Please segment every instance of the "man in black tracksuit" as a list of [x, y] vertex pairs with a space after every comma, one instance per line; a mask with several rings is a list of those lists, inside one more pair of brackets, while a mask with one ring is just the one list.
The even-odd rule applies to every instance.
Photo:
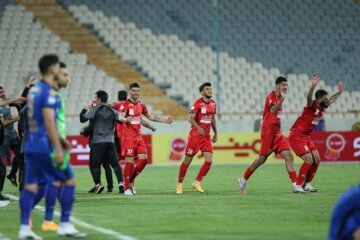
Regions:
[[101, 183], [101, 165], [104, 161], [108, 161], [113, 169], [117, 178], [120, 193], [124, 193], [123, 177], [121, 168], [117, 160], [116, 149], [114, 142], [115, 137], [114, 133], [116, 121], [125, 121], [127, 120], [120, 117], [118, 112], [114, 110], [107, 105], [108, 95], [105, 91], [100, 90], [96, 92], [95, 107], [92, 107], [90, 104], [85, 106], [82, 112], [81, 117], [82, 123], [85, 120], [91, 120], [91, 125], [90, 159], [90, 163], [89, 165], [91, 174], [95, 183], [94, 192], [96, 193], [100, 193], [105, 189]]

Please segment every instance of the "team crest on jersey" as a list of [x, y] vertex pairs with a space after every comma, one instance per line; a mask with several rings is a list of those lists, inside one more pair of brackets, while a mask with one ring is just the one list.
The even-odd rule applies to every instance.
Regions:
[[49, 96], [47, 100], [48, 104], [52, 105], [56, 103], [56, 98], [53, 96]]
[[319, 115], [320, 111], [319, 109], [316, 109], [315, 115]]
[[206, 111], [206, 107], [202, 107], [201, 109], [201, 113], [204, 114], [206, 114], [207, 110]]
[[129, 109], [129, 115], [133, 116], [134, 114], [134, 109]]

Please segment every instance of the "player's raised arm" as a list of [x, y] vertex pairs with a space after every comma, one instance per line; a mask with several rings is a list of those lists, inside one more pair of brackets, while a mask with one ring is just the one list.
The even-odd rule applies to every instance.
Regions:
[[316, 73], [313, 73], [312, 75], [311, 82], [311, 86], [308, 92], [307, 97], [307, 106], [310, 107], [311, 107], [313, 103], [313, 99], [312, 98], [315, 88], [319, 81], [319, 80], [316, 75]]
[[44, 120], [45, 126], [50, 140], [53, 145], [54, 145], [55, 149], [55, 160], [58, 165], [62, 164], [64, 160], [64, 153], [61, 142], [61, 137], [58, 130], [57, 126], [55, 122], [55, 114], [54, 109], [50, 108], [44, 108], [42, 109], [42, 113]]
[[273, 114], [277, 112], [280, 108], [283, 103], [286, 96], [286, 94], [287, 93], [283, 92], [281, 93], [281, 97], [278, 103], [270, 107], [271, 114], [272, 112]]
[[157, 129], [148, 122], [142, 119], [141, 120], [141, 125], [153, 131], [154, 133], [156, 130]]
[[163, 117], [155, 115], [150, 113], [147, 113], [143, 115], [147, 116], [145, 117], [151, 121], [155, 122], [159, 122], [163, 123], [170, 124], [173, 122], [173, 117], [171, 116], [167, 117]]
[[342, 93], [345, 89], [345, 87], [342, 82], [339, 82], [338, 87], [338, 92], [331, 96], [329, 99], [330, 104], [335, 103], [337, 99]]
[[214, 135], [212, 139], [212, 142], [215, 143], [217, 142], [217, 128], [215, 115], [214, 114], [211, 125], [214, 133]]

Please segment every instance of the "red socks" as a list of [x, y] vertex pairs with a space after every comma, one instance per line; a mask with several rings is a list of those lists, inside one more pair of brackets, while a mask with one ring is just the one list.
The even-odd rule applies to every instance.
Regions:
[[319, 163], [313, 163], [309, 171], [308, 172], [307, 176], [305, 180], [305, 183], [310, 183], [313, 179], [314, 178], [316, 173], [319, 166]]
[[130, 179], [130, 183], [133, 183], [136, 177], [140, 174], [147, 164], [147, 159], [142, 159], [144, 160], [139, 160], [135, 161], [135, 169]]
[[288, 173], [289, 174], [289, 178], [290, 178], [292, 183], [296, 183], [297, 182], [297, 178], [296, 171], [293, 171]]
[[244, 174], [243, 178], [246, 180], [248, 180], [252, 174], [254, 172], [249, 168], [247, 168]]
[[131, 177], [134, 171], [134, 163], [132, 162], [127, 162], [125, 163], [124, 174], [124, 186], [125, 190], [129, 189], [130, 187], [130, 183]]
[[185, 177], [188, 167], [189, 166], [184, 163], [186, 162], [183, 162], [180, 166], [179, 174], [178, 183], [183, 183], [183, 181]]
[[308, 174], [310, 167], [311, 169], [312, 163], [310, 163], [304, 162], [300, 169], [296, 184], [298, 185], [302, 185], [304, 181]]
[[205, 161], [201, 168], [200, 169], [200, 170], [196, 179], [196, 180], [200, 182], [203, 178], [204, 177], [206, 176], [211, 166], [212, 162]]

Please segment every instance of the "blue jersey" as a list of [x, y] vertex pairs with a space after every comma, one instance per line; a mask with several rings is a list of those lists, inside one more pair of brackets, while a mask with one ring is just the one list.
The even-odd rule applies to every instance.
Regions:
[[335, 206], [333, 212], [331, 220], [329, 235], [329, 240], [343, 240], [352, 239], [353, 234], [356, 229], [360, 227], [360, 184], [354, 186], [345, 192], [338, 201]]
[[54, 120], [55, 124], [58, 116], [61, 104], [61, 100], [58, 95], [56, 91], [49, 84], [42, 80], [33, 86], [29, 92], [27, 101], [28, 103], [28, 133], [26, 137], [25, 146], [25, 153], [46, 153], [53, 152], [54, 147], [51, 143], [47, 133], [42, 112], [43, 108], [49, 108], [53, 109], [55, 113]]

